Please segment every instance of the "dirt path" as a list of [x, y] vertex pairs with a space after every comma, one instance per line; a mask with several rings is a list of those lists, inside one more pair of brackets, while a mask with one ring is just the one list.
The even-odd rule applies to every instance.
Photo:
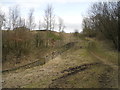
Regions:
[[113, 69], [118, 71], [118, 66], [112, 63], [107, 61], [103, 58], [102, 58], [94, 53], [94, 52], [91, 51], [90, 53], [96, 58], [103, 62], [105, 65], [108, 65], [113, 68]]
[[[107, 61], [103, 58], [97, 55], [93, 52], [91, 51], [90, 53], [96, 58], [101, 61], [103, 61], [101, 62], [105, 65], [108, 65], [109, 67], [109, 68], [105, 70], [107, 71], [102, 72], [100, 77], [99, 78], [99, 82], [101, 83], [101, 87], [105, 87], [107, 84], [111, 83], [110, 84], [116, 83], [117, 88], [119, 86], [118, 83], [118, 66], [112, 63]], [[110, 83], [110, 79], [112, 78], [110, 78], [111, 76], [109, 74], [111, 70], [113, 74], [114, 72], [114, 75], [112, 77], [114, 81]], [[111, 68], [111, 69], [110, 70], [110, 68]]]

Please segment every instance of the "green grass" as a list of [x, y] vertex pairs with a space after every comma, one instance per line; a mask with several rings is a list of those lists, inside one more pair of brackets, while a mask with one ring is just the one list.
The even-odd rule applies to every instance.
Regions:
[[63, 38], [58, 35], [55, 35], [55, 34], [51, 32], [47, 32], [47, 37], [55, 40], [61, 40]]
[[107, 43], [104, 41], [93, 40], [89, 41], [87, 48], [88, 52], [92, 51], [94, 53], [100, 57], [108, 61], [109, 62], [110, 62], [117, 65], [118, 63], [118, 52], [111, 47], [110, 44], [111, 43]]

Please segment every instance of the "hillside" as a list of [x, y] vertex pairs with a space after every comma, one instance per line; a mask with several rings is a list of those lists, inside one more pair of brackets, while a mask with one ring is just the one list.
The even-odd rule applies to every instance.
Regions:
[[3, 71], [8, 70], [15, 68], [18, 68], [22, 66], [39, 61], [40, 61], [40, 64], [44, 64], [45, 62], [45, 58], [46, 56], [51, 54], [59, 49], [61, 49], [61, 45], [62, 46], [71, 41], [70, 40], [66, 38], [71, 36], [70, 34], [62, 33], [61, 34], [57, 32], [49, 31], [28, 31], [20, 28], [20, 29], [13, 31], [4, 31], [2, 32], [3, 36], [3, 57], [2, 55], [3, 61]]
[[[117, 88], [118, 86], [118, 61], [117, 57], [118, 53], [113, 49], [109, 49], [112, 47], [106, 48], [107, 44], [105, 42], [99, 41], [95, 39], [91, 38], [86, 38], [76, 39], [72, 34], [68, 34], [64, 33], [64, 37], [65, 42], [62, 47], [58, 48], [57, 49], [52, 51], [52, 49], [49, 53], [44, 53], [49, 55], [47, 56], [51, 56], [47, 62], [46, 63], [42, 65], [38, 65], [31, 67], [25, 68], [25, 67], [10, 71], [3, 72], [3, 87], [6, 88], [11, 88], [9, 87], [16, 88]], [[51, 55], [50, 53], [56, 51], [57, 53], [58, 54], [54, 53]]]

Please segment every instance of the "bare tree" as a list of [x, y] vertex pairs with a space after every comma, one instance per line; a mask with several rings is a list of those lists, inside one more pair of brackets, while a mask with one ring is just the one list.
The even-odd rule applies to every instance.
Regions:
[[20, 10], [18, 6], [16, 6], [10, 9], [11, 10], [10, 13], [10, 17], [11, 19], [10, 20], [12, 24], [12, 27], [13, 29], [17, 27], [17, 21], [18, 23], [17, 19], [18, 20], [20, 16]]
[[52, 5], [50, 5], [48, 4], [46, 9], [45, 10], [45, 14], [44, 18], [45, 22], [45, 26], [46, 30], [53, 30], [54, 29], [55, 21], [55, 17]]
[[39, 19], [39, 23], [38, 28], [40, 31], [42, 24], [41, 26], [41, 21]]
[[6, 18], [6, 26], [5, 24], [6, 28], [7, 29], [9, 30], [12, 29], [12, 10], [10, 6], [8, 13], [8, 16]]
[[17, 23], [18, 25], [16, 26], [21, 27], [26, 27], [25, 23], [25, 19], [20, 17], [19, 18]]
[[28, 16], [27, 27], [31, 30], [35, 28], [34, 15], [33, 17], [34, 9], [30, 9]]
[[5, 15], [2, 11], [0, 8], [0, 31], [1, 29], [2, 28], [4, 23], [3, 23], [5, 20]]
[[65, 27], [63, 19], [59, 17], [58, 24], [59, 22], [58, 26], [59, 28], [59, 32], [62, 32], [63, 31]]

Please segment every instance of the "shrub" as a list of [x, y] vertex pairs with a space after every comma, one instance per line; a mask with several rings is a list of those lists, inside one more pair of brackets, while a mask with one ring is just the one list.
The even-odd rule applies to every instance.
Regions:
[[22, 28], [17, 28], [12, 31], [11, 30], [3, 31], [2, 36], [3, 46], [2, 50], [3, 48], [2, 52], [3, 50], [3, 60], [6, 60], [6, 56], [10, 53], [12, 53], [18, 58], [20, 58], [22, 54], [26, 55], [27, 54], [30, 52], [31, 48], [32, 44], [31, 46], [32, 42], [32, 35], [30, 31], [25, 29], [25, 28], [20, 27]]

